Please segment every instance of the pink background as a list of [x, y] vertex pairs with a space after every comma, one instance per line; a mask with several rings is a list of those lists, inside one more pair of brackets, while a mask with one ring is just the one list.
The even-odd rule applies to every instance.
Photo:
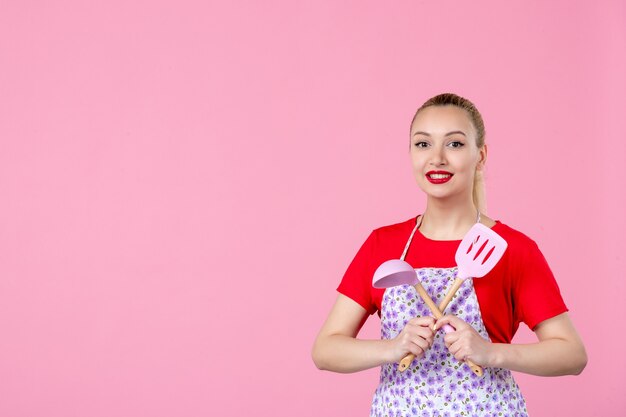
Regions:
[[[623, 1], [442, 1], [348, 2], [60, 1], [42, 2], [19, 0], [0, 3], [0, 416], [366, 416], [379, 370], [347, 375], [317, 371], [309, 356], [312, 343], [335, 298], [335, 288], [357, 250], [372, 228], [408, 219], [424, 209], [424, 200], [412, 177], [407, 151], [408, 125], [416, 107], [433, 94], [452, 90], [473, 100], [485, 116], [489, 147], [488, 176], [488, 213], [536, 239], [552, 267], [590, 356], [586, 371], [579, 377], [545, 378], [518, 375], [532, 416], [623, 416], [626, 411], [623, 307], [624, 295], [625, 177], [626, 10]], [[363, 337], [378, 338], [376, 316], [366, 324]], [[517, 341], [532, 341], [532, 333], [522, 330]]]

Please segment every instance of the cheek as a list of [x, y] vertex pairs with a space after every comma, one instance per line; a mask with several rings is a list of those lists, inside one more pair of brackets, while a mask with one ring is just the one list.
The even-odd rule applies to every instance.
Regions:
[[478, 166], [479, 160], [477, 155], [466, 155], [457, 160], [457, 166], [460, 171], [465, 172], [474, 172]]
[[412, 161], [412, 166], [413, 172], [416, 176], [421, 177], [424, 170], [424, 165], [422, 162], [418, 161]]
[[425, 162], [424, 157], [421, 156], [415, 153], [411, 153], [410, 157], [411, 159], [411, 163], [413, 167], [423, 167]]

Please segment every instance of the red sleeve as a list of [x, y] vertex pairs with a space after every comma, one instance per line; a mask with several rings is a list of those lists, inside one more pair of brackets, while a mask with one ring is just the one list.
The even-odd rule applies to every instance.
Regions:
[[373, 256], [376, 239], [376, 232], [372, 231], [357, 253], [347, 269], [340, 284], [337, 289], [338, 292], [350, 298], [362, 306], [370, 315], [378, 310], [372, 298], [372, 281], [375, 270], [373, 266]]
[[531, 329], [541, 322], [564, 312], [568, 311], [560, 293], [559, 287], [545, 258], [534, 241], [530, 240], [525, 246], [519, 260], [518, 271], [514, 288], [514, 302], [517, 314], [516, 321], [525, 323]]

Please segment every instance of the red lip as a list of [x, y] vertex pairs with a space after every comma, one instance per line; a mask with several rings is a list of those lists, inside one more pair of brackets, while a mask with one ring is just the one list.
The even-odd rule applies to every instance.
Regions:
[[[426, 177], [428, 181], [434, 184], [442, 184], [447, 182], [452, 178], [453, 174], [449, 172], [445, 171], [430, 171], [426, 173]], [[434, 174], [440, 174], [447, 175], [447, 177], [441, 178], [432, 178], [431, 175]]]

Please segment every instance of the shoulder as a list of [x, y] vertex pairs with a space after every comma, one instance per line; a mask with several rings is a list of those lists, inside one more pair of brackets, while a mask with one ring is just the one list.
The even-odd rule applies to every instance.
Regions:
[[504, 223], [499, 220], [495, 220], [496, 223], [492, 229], [502, 236], [508, 238], [516, 244], [527, 245], [532, 244], [536, 244], [534, 240], [527, 235], [520, 231]]
[[508, 225], [497, 220], [493, 230], [501, 236], [508, 243], [507, 251], [509, 255], [515, 257], [515, 258], [531, 256], [538, 253], [539, 249], [537, 243], [532, 238]]
[[407, 240], [408, 234], [406, 233], [410, 233], [414, 227], [416, 223], [416, 216], [405, 220], [376, 228], [372, 232], [378, 239], [387, 241], [392, 240], [398, 239], [402, 239]]
[[390, 259], [399, 257], [402, 253], [402, 249], [406, 243], [415, 225], [415, 218], [411, 218], [406, 220], [399, 222], [378, 227], [372, 230], [365, 244], [369, 250], [371, 261], [375, 263]]

